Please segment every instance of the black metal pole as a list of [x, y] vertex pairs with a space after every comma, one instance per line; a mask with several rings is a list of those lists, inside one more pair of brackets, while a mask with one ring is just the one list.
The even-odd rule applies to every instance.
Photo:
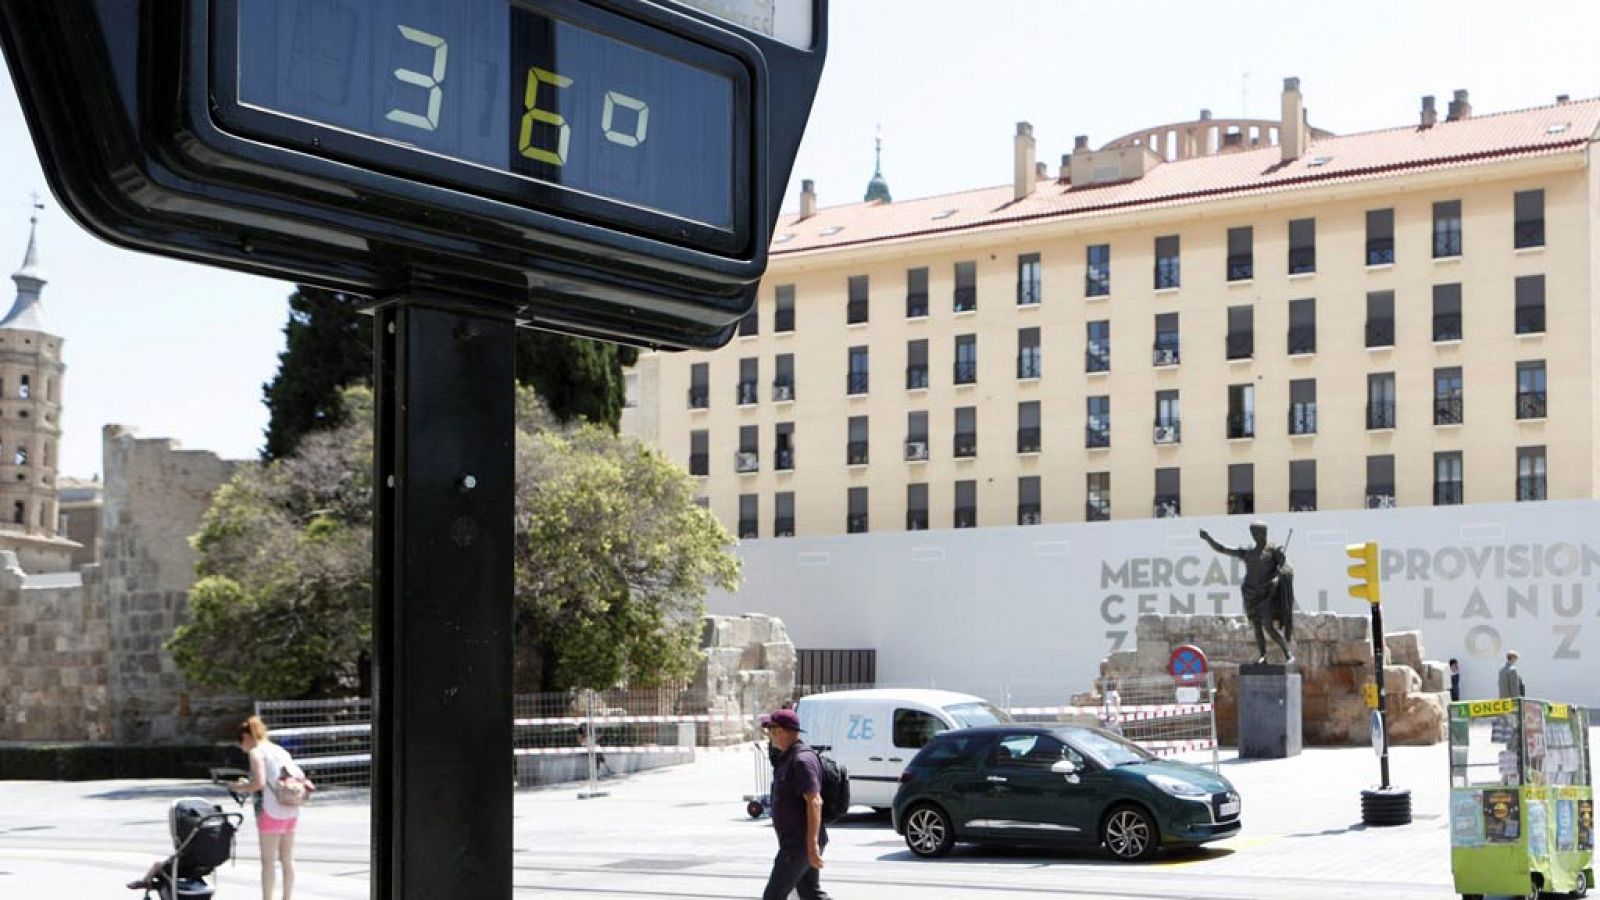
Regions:
[[1382, 790], [1388, 790], [1390, 786], [1389, 757], [1389, 743], [1387, 725], [1384, 668], [1386, 660], [1386, 652], [1381, 609], [1381, 604], [1371, 604], [1375, 668], [1375, 675], [1378, 703], [1377, 711], [1382, 727], [1382, 746], [1379, 754]]
[[456, 310], [423, 296], [402, 296], [378, 307], [375, 332], [373, 789], [371, 897], [375, 900], [416, 900], [464, 897], [505, 900], [511, 897], [512, 777], [514, 322]]

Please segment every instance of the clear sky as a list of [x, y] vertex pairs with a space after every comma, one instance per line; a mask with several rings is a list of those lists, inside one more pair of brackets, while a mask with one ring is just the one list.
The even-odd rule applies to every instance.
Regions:
[[[1563, 92], [1578, 98], [1600, 96], [1600, 67], [1591, 48], [1600, 28], [1600, 4], [1591, 0], [1341, 0], [1329, 3], [1286, 3], [1279, 0], [1148, 0], [1139, 4], [1063, 0], [833, 0], [830, 59], [794, 176], [815, 178], [822, 205], [859, 201], [871, 172], [874, 128], [882, 128], [885, 173], [895, 197], [908, 198], [1009, 182], [1015, 122], [1033, 122], [1040, 158], [1055, 167], [1077, 133], [1097, 144], [1142, 127], [1194, 118], [1203, 107], [1220, 116], [1276, 117], [1283, 76], [1299, 76], [1312, 125], [1343, 133], [1415, 123], [1422, 94], [1435, 94], [1442, 114], [1453, 89], [1468, 88], [1478, 114], [1544, 104]], [[266, 417], [259, 388], [274, 372], [290, 285], [118, 250], [86, 234], [47, 197], [40, 223], [40, 253], [51, 282], [44, 292], [47, 322], [65, 341], [63, 475], [89, 475], [101, 471], [100, 428], [109, 421], [235, 458], [257, 454]], [[0, 272], [15, 270], [26, 245], [29, 192], [47, 190], [8, 77], [0, 92], [0, 197]], [[12, 286], [0, 283], [8, 306]]]

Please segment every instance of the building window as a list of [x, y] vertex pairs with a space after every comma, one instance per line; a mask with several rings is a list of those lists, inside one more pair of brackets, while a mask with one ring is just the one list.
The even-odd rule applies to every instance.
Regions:
[[1460, 341], [1463, 336], [1463, 329], [1461, 308], [1462, 292], [1460, 283], [1435, 285], [1433, 289], [1433, 341], [1438, 342]]
[[792, 332], [795, 328], [795, 287], [791, 285], [780, 285], [776, 288], [775, 298], [774, 331], [780, 333]]
[[1175, 444], [1181, 442], [1181, 420], [1178, 390], [1162, 390], [1155, 393], [1155, 414], [1153, 439], [1155, 444]]
[[1545, 246], [1544, 193], [1542, 189], [1526, 191], [1517, 192], [1514, 197], [1514, 247], [1518, 249]]
[[1289, 326], [1287, 336], [1287, 351], [1290, 356], [1316, 353], [1316, 301], [1312, 297], [1289, 301]]
[[17, 501], [14, 503], [13, 518], [13, 524], [25, 524], [25, 505], [23, 501]]
[[1318, 508], [1317, 491], [1317, 465], [1315, 460], [1291, 460], [1290, 468], [1289, 512], [1305, 512], [1314, 511]]
[[976, 496], [977, 484], [975, 480], [963, 480], [955, 482], [955, 500], [953, 514], [953, 524], [955, 528], [974, 528], [977, 524], [977, 503]]
[[1523, 276], [1515, 278], [1515, 333], [1519, 335], [1541, 333], [1545, 332], [1545, 282], [1544, 275]]
[[1108, 521], [1111, 517], [1111, 488], [1109, 472], [1091, 472], [1086, 474], [1086, 498], [1085, 521]]
[[738, 535], [739, 539], [755, 539], [759, 537], [759, 500], [757, 494], [741, 494], [739, 498], [739, 508]]
[[773, 535], [778, 538], [791, 537], [795, 536], [794, 492], [776, 492], [775, 497], [775, 510], [773, 528]]
[[868, 392], [869, 384], [869, 360], [868, 347], [864, 346], [849, 347], [848, 359], [847, 395], [863, 395]]
[[907, 412], [907, 431], [904, 456], [907, 461], [919, 462], [928, 460], [930, 445], [928, 427], [928, 414], [925, 410]]
[[907, 353], [906, 386], [908, 390], [926, 389], [929, 385], [928, 350], [928, 339], [915, 339], [907, 342]]
[[867, 465], [869, 461], [869, 428], [867, 416], [851, 416], [848, 420], [847, 465], [855, 466], [860, 465]]
[[740, 337], [757, 335], [759, 330], [759, 303], [744, 316], [739, 321], [737, 333]]
[[1085, 371], [1092, 373], [1109, 371], [1111, 363], [1110, 332], [1110, 324], [1108, 320], [1100, 320], [1087, 322], [1087, 337], [1085, 363], [1086, 367]]
[[1040, 253], [1018, 255], [1017, 294], [1017, 305], [1036, 305], [1042, 301], [1042, 269]]
[[1460, 425], [1464, 420], [1464, 389], [1462, 371], [1461, 367], [1444, 367], [1434, 369], [1434, 425]]
[[1290, 435], [1309, 435], [1317, 433], [1317, 395], [1315, 379], [1296, 379], [1290, 381], [1290, 400], [1288, 430]]
[[740, 358], [740, 375], [736, 387], [736, 394], [738, 406], [758, 404], [759, 365], [758, 358]]
[[1375, 291], [1367, 293], [1365, 335], [1365, 346], [1369, 348], [1393, 347], [1395, 338], [1394, 291]]
[[1155, 240], [1155, 257], [1154, 286], [1156, 290], [1173, 289], [1181, 285], [1180, 260], [1180, 238], [1176, 235], [1158, 237]]
[[708, 496], [700, 495], [694, 498], [695, 505], [701, 509], [709, 511], [710, 509], [710, 500]]
[[1111, 408], [1109, 395], [1087, 396], [1085, 447], [1092, 449], [1109, 448], [1111, 441]]
[[1017, 378], [1025, 380], [1042, 378], [1042, 359], [1041, 330], [1037, 326], [1018, 329]]
[[1434, 505], [1461, 505], [1464, 501], [1463, 478], [1463, 454], [1459, 451], [1453, 452], [1438, 452], [1434, 454]]
[[794, 422], [782, 422], [775, 425], [774, 439], [775, 455], [775, 471], [793, 471], [795, 463]]
[[1017, 525], [1022, 526], [1037, 525], [1042, 523], [1042, 495], [1041, 478], [1037, 476], [1020, 476], [1018, 480], [1018, 492]]
[[1462, 256], [1462, 237], [1461, 204], [1459, 200], [1437, 202], [1433, 204], [1433, 257], [1437, 259]]
[[977, 347], [975, 333], [955, 336], [955, 359], [953, 371], [953, 382], [958, 385], [973, 384], [977, 382]]
[[1042, 447], [1041, 406], [1040, 401], [1020, 401], [1018, 405], [1017, 449], [1019, 453], [1039, 453]]
[[847, 533], [853, 534], [864, 533], [868, 532], [868, 488], [864, 486], [848, 487], [847, 498]]
[[736, 455], [735, 464], [735, 471], [742, 474], [758, 472], [759, 468], [759, 427], [755, 425], [740, 426], [739, 439], [739, 449]]
[[1312, 273], [1316, 271], [1315, 224], [1314, 217], [1289, 221], [1288, 271], [1289, 275]]
[[1395, 375], [1392, 371], [1381, 373], [1369, 373], [1367, 377], [1368, 392], [1367, 397], [1367, 430], [1383, 430], [1396, 428], [1396, 388]]
[[1249, 359], [1253, 357], [1254, 342], [1253, 337], [1253, 307], [1246, 305], [1228, 307], [1227, 315], [1228, 321], [1228, 330], [1226, 336], [1226, 357], [1230, 360]]
[[848, 277], [847, 324], [862, 324], [868, 322], [869, 310], [868, 304], [869, 292], [869, 278], [865, 275], [857, 275]]
[[1178, 313], [1173, 312], [1155, 314], [1155, 337], [1153, 347], [1153, 365], [1158, 366], [1177, 365], [1180, 361], [1181, 353]]
[[906, 318], [922, 318], [927, 316], [929, 308], [928, 271], [926, 267], [907, 269]]
[[1523, 502], [1548, 500], [1547, 488], [1546, 450], [1545, 446], [1517, 447], [1517, 500]]
[[1372, 266], [1394, 264], [1394, 210], [1390, 209], [1369, 210], [1366, 214], [1366, 266]]
[[1228, 229], [1227, 234], [1228, 255], [1226, 268], [1227, 282], [1248, 281], [1253, 279], [1253, 228], [1249, 226]]
[[1393, 508], [1396, 504], [1393, 455], [1368, 455], [1366, 462], [1366, 507], [1372, 509]]
[[709, 439], [709, 434], [707, 430], [695, 430], [690, 433], [689, 473], [693, 476], [703, 477], [709, 475], [709, 455], [708, 451]]
[[794, 355], [786, 353], [775, 355], [775, 373], [772, 385], [772, 401], [777, 402], [787, 402], [795, 400]]
[[29, 399], [31, 395], [31, 384], [29, 374], [21, 375], [18, 391], [18, 397], [21, 399]]
[[1228, 392], [1228, 415], [1226, 425], [1228, 439], [1243, 439], [1255, 437], [1254, 406], [1254, 386], [1250, 384], [1229, 385]]
[[1089, 245], [1086, 249], [1085, 295], [1090, 298], [1110, 295], [1110, 249], [1108, 244]]
[[959, 458], [968, 458], [975, 457], [977, 453], [976, 407], [967, 406], [955, 408], [954, 457]]
[[690, 369], [690, 386], [688, 392], [688, 408], [693, 409], [707, 409], [709, 405], [709, 363], [692, 363]]
[[953, 309], [956, 313], [975, 311], [977, 306], [976, 289], [976, 263], [971, 261], [959, 262], [954, 265], [954, 276], [955, 280]]
[[1543, 360], [1518, 362], [1516, 368], [1517, 377], [1516, 414], [1517, 419], [1544, 419], [1547, 415], [1546, 392], [1546, 366]]
[[1252, 463], [1230, 464], [1228, 468], [1228, 483], [1227, 512], [1231, 515], [1253, 514], [1255, 510], [1254, 493], [1254, 471]]
[[928, 504], [928, 487], [926, 483], [913, 483], [907, 485], [907, 497], [906, 530], [911, 531], [926, 531], [929, 527]]
[[1155, 472], [1155, 491], [1153, 501], [1153, 515], [1157, 518], [1169, 518], [1181, 515], [1180, 469], [1176, 468], [1157, 468]]

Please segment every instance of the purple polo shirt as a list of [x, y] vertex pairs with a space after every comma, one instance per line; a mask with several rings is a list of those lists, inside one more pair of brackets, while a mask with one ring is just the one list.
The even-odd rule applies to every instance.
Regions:
[[[820, 764], [815, 751], [800, 740], [778, 757], [771, 784], [771, 818], [781, 849], [804, 849], [806, 845], [807, 817], [805, 794], [821, 792], [821, 775]], [[819, 834], [819, 845], [826, 842], [825, 827]]]

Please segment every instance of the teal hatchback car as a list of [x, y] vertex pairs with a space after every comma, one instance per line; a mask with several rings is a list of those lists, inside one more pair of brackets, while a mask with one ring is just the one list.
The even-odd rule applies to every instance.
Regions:
[[1146, 860], [1163, 848], [1194, 846], [1236, 835], [1241, 829], [1241, 800], [1229, 780], [1196, 765], [1160, 759], [1117, 735], [1087, 727], [1010, 724], [950, 731], [935, 736], [906, 767], [893, 806], [893, 825], [916, 856], [941, 857], [959, 841], [992, 844], [1101, 846], [1119, 860]]

